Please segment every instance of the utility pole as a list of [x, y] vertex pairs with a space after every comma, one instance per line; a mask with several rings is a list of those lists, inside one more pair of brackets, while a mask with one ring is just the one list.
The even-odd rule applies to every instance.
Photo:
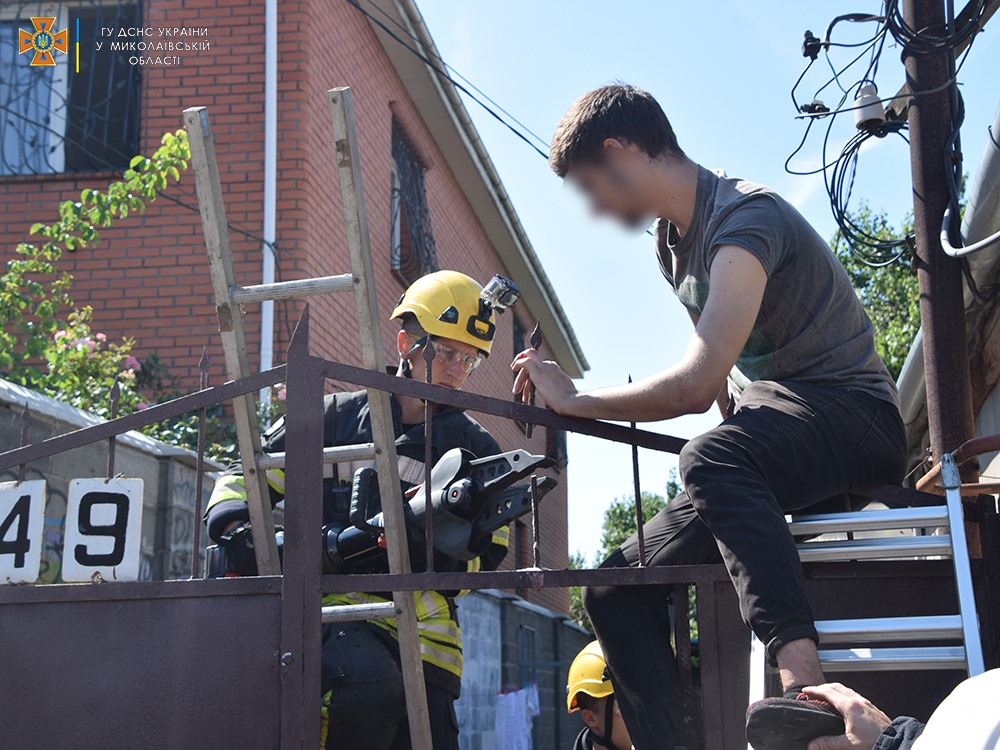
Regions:
[[[950, 88], [946, 85], [952, 75], [954, 52], [944, 51], [934, 55], [920, 55], [904, 52], [908, 89], [918, 95], [909, 102], [909, 126], [918, 278], [930, 441], [934, 462], [974, 435], [974, 429], [963, 295], [963, 281], [960, 260], [945, 255], [940, 240], [942, 218], [950, 199], [944, 149], [953, 126]], [[903, 0], [904, 18], [911, 27], [929, 35], [947, 33], [944, 0]], [[975, 481], [970, 475], [965, 481]]]

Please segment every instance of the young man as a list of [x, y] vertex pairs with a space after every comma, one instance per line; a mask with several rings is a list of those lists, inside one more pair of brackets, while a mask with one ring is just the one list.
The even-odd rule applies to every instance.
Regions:
[[576, 656], [569, 669], [567, 687], [567, 708], [569, 713], [580, 712], [585, 726], [574, 742], [573, 750], [630, 750], [632, 742], [616, 701], [609, 671], [599, 642], [593, 640]]
[[[904, 434], [895, 385], [875, 350], [872, 327], [844, 271], [824, 241], [795, 208], [770, 189], [707, 170], [682, 152], [666, 115], [651, 95], [630, 85], [610, 85], [586, 93], [571, 106], [555, 132], [550, 159], [554, 172], [580, 186], [594, 211], [640, 227], [656, 216], [656, 250], [663, 275], [693, 319], [695, 330], [682, 360], [632, 384], [580, 392], [558, 366], [527, 350], [514, 359], [515, 391], [527, 397], [530, 382], [549, 408], [566, 415], [636, 422], [667, 419], [735, 401], [721, 425], [689, 441], [678, 457], [684, 492], [644, 526], [647, 561], [654, 566], [725, 561], [739, 595], [744, 619], [762, 641], [790, 699], [801, 697], [799, 687], [824, 682], [817, 655], [817, 638], [797, 550], [783, 515], [873, 482], [899, 482], [905, 465]], [[584, 601], [610, 666], [618, 700], [637, 750], [658, 750], [681, 741], [674, 709], [679, 703], [676, 666], [669, 650], [668, 592], [645, 586], [589, 588]], [[843, 732], [841, 719], [825, 702], [775, 699], [756, 711], [749, 730], [759, 750], [781, 748], [790, 722], [812, 737]], [[634, 536], [602, 563], [608, 567], [636, 566], [639, 554]]]
[[[411, 747], [395, 626], [393, 620], [374, 620], [369, 622], [323, 626], [322, 678], [323, 748], [362, 750], [404, 750]], [[432, 383], [460, 390], [491, 349], [496, 324], [490, 307], [480, 302], [481, 286], [468, 276], [452, 271], [440, 271], [421, 278], [407, 289], [390, 317], [403, 323], [397, 337], [399, 360], [396, 375], [424, 380], [426, 371], [422, 348], [428, 340], [433, 341]], [[453, 705], [460, 692], [462, 668], [462, 641], [452, 592], [414, 592], [435, 750], [458, 750], [458, 726]], [[255, 574], [244, 480], [237, 464], [216, 483], [206, 514], [209, 537], [225, 546], [229, 559], [238, 561], [235, 573]], [[400, 476], [404, 491], [419, 485], [424, 479], [424, 404], [420, 400], [394, 395], [392, 402]], [[372, 431], [366, 391], [326, 395], [323, 415], [325, 446], [371, 443]], [[434, 462], [452, 448], [463, 447], [479, 457], [500, 453], [499, 446], [489, 433], [460, 409], [441, 405], [434, 413]], [[337, 464], [324, 481], [324, 523], [347, 524], [353, 474], [365, 464]], [[483, 542], [482, 556], [468, 563], [437, 556], [436, 570], [496, 569], [507, 552], [507, 533], [505, 528]], [[323, 604], [353, 604], [388, 601], [382, 593], [328, 594]], [[285, 451], [283, 418], [265, 436], [265, 451]], [[272, 504], [283, 499], [284, 476], [282, 471], [267, 471]], [[425, 558], [422, 550], [414, 559], [414, 571], [424, 570]]]

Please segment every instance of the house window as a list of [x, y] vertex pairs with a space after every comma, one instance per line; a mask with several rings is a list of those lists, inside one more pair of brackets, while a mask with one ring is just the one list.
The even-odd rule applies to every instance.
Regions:
[[[101, 28], [140, 27], [139, 5], [135, 3], [31, 3], [23, 1], [0, 6], [0, 175], [31, 175], [125, 169], [139, 150], [140, 66], [129, 64], [129, 54], [112, 51], [107, 38], [101, 52], [94, 48]], [[67, 54], [55, 53], [53, 66], [30, 66], [34, 52], [19, 53], [20, 29], [32, 30], [30, 16], [55, 17], [54, 30], [69, 30]], [[75, 73], [76, 18], [80, 25], [80, 73]]]
[[427, 206], [424, 178], [426, 169], [415, 149], [398, 122], [394, 118], [392, 129], [392, 153], [393, 157], [391, 201], [391, 263], [392, 271], [406, 287], [422, 275], [438, 270], [430, 219]]

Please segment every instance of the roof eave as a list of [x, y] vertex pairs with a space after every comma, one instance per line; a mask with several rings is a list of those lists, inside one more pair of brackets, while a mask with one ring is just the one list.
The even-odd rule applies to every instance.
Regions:
[[[547, 275], [527, 236], [501, 180], [455, 87], [375, 24], [369, 23], [461, 187], [494, 248], [521, 289], [523, 300], [538, 319], [545, 336], [546, 344], [565, 371], [573, 377], [581, 377], [589, 366], [576, 335]], [[441, 58], [414, 2], [410, 0], [376, 0], [379, 6], [418, 40], [424, 54], [431, 59]]]

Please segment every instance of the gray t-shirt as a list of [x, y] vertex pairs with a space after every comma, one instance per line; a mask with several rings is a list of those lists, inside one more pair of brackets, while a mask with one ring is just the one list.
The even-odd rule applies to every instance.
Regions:
[[746, 249], [760, 261], [768, 277], [757, 321], [729, 379], [739, 393], [750, 382], [758, 380], [795, 381], [861, 389], [898, 406], [898, 395], [893, 381], [875, 348], [873, 326], [861, 305], [845, 271], [825, 241], [795, 208], [768, 187], [719, 175], [700, 166], [695, 210], [689, 230], [680, 238], [673, 224], [660, 220], [656, 227], [657, 253], [661, 268], [685, 308], [700, 317], [709, 296], [711, 264], [720, 246], [733, 245]]

